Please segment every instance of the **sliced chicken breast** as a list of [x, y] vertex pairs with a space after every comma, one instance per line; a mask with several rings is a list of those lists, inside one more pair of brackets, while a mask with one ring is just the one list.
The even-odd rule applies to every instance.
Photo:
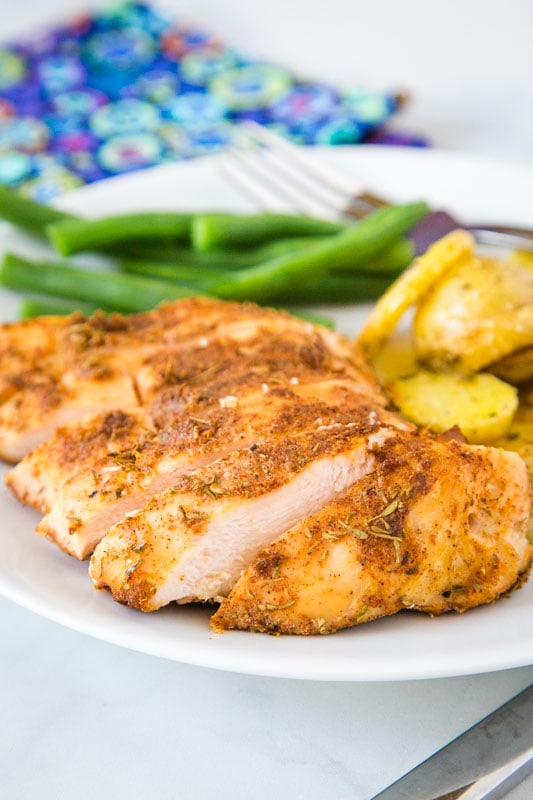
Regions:
[[[37, 527], [37, 533], [47, 536], [67, 552], [79, 558], [86, 558], [110, 527], [132, 510], [142, 509], [152, 496], [172, 485], [183, 475], [213, 462], [230, 453], [263, 443], [284, 440], [288, 430], [293, 438], [319, 426], [337, 425], [352, 418], [352, 408], [363, 401], [355, 387], [337, 380], [325, 381], [314, 384], [300, 384], [289, 389], [278, 386], [270, 392], [255, 391], [216, 398], [194, 413], [189, 409], [164, 428], [135, 428], [138, 438], [133, 447], [126, 437], [127, 448], [120, 449], [103, 446], [104, 454], [99, 458], [91, 458], [87, 466], [78, 470], [55, 489], [55, 495], [49, 511]], [[35, 466], [36, 459], [32, 454], [13, 470], [14, 475], [28, 462]]]
[[[231, 364], [235, 368], [239, 355], [253, 354], [270, 340], [278, 344], [276, 356], [279, 368], [294, 361], [340, 373], [359, 373], [359, 381], [366, 374], [369, 386], [375, 384], [352, 344], [342, 337], [282, 313], [248, 304], [226, 303], [201, 298], [166, 304], [153, 311], [126, 317], [120, 315], [84, 317], [74, 314], [55, 323], [33, 321], [32, 326], [18, 323], [0, 327], [0, 359], [3, 389], [0, 399], [0, 457], [14, 463], [48, 438], [55, 428], [91, 413], [120, 409], [125, 412], [151, 403], [155, 395], [166, 387], [186, 382], [192, 386], [210, 373], [221, 375]], [[21, 346], [24, 330], [31, 332], [27, 349]]]
[[439, 441], [422, 435], [389, 439], [383, 446], [376, 470], [352, 486], [342, 497], [294, 526], [265, 549], [241, 576], [211, 621], [217, 630], [236, 628], [247, 630], [302, 634], [329, 633], [408, 608], [439, 615], [449, 610], [462, 611], [496, 599], [524, 581], [531, 564], [533, 548], [524, 536], [530, 511], [524, 464], [513, 454], [500, 450]]
[[186, 476], [150, 501], [143, 510], [132, 514], [110, 529], [96, 549], [91, 562], [90, 573], [98, 587], [108, 586], [117, 600], [146, 611], [156, 609], [172, 601], [213, 600], [227, 594], [241, 572], [264, 546], [309, 513], [313, 513], [344, 493], [348, 487], [374, 469], [379, 448], [396, 430], [396, 420], [388, 424], [393, 415], [361, 405], [357, 411], [324, 426], [322, 419], [316, 419], [315, 428], [296, 437], [287, 436], [287, 428], [280, 439], [236, 452]]
[[142, 410], [128, 412], [114, 411], [88, 416], [79, 421], [57, 428], [49, 438], [25, 457], [6, 475], [5, 482], [17, 499], [24, 504], [32, 506], [44, 514], [48, 513], [60, 493], [62, 486], [83, 469], [90, 468], [105, 456], [111, 459], [122, 453], [134, 451], [142, 437], [153, 431], [151, 416]]

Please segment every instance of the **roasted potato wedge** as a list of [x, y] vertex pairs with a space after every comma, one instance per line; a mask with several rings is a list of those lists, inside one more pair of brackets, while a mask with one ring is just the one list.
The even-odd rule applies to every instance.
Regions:
[[440, 434], [456, 425], [471, 443], [487, 443], [504, 436], [508, 432], [518, 407], [518, 391], [513, 387], [487, 372], [468, 376], [455, 373], [438, 373], [422, 370], [392, 381], [387, 387], [390, 397], [403, 415], [420, 426], [426, 427]]
[[446, 272], [418, 304], [413, 323], [414, 341], [418, 360], [436, 370], [452, 370], [468, 373], [477, 371], [519, 349], [533, 345], [533, 270], [514, 261], [501, 261], [473, 256]]
[[449, 270], [472, 256], [474, 247], [474, 240], [466, 231], [458, 230], [447, 235], [431, 246], [425, 254], [416, 259], [410, 267], [402, 273], [377, 302], [369, 316], [359, 336], [359, 342], [369, 357], [375, 357], [388, 337], [392, 334], [405, 311], [413, 304], [419, 301], [434, 284]]

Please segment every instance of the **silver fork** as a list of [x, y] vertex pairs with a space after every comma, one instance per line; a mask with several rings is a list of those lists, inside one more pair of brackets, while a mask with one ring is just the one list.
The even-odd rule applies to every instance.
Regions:
[[[338, 219], [361, 219], [377, 209], [388, 205], [389, 201], [308, 156], [304, 149], [252, 121], [241, 123], [236, 143], [225, 155], [220, 167], [228, 177], [246, 191], [266, 211], [278, 211], [283, 208], [319, 217]], [[533, 251], [533, 230], [521, 227], [480, 223], [467, 225], [446, 211], [433, 210], [409, 234], [417, 254], [424, 252], [431, 243], [456, 228], [468, 229], [480, 244]]]

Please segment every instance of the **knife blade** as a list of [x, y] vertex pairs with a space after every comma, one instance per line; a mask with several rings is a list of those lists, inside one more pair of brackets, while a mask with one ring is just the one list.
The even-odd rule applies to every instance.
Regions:
[[430, 800], [470, 785], [485, 775], [502, 767], [526, 752], [533, 744], [533, 684], [462, 734], [380, 793], [374, 796], [371, 800]]

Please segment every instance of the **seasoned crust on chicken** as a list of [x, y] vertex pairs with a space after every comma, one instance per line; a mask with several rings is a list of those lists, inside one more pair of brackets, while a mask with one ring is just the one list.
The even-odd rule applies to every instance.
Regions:
[[523, 534], [530, 513], [526, 479], [521, 459], [501, 450], [444, 441], [421, 434], [399, 435], [383, 444], [376, 469], [353, 486], [340, 498], [281, 535], [243, 573], [211, 621], [216, 630], [237, 629], [299, 634], [329, 633], [409, 608], [437, 615], [449, 610], [462, 611], [497, 599], [524, 579], [531, 564], [533, 549]]
[[[198, 298], [163, 305], [154, 311], [129, 316], [97, 314], [89, 318], [77, 313], [50, 323], [44, 318], [32, 321], [31, 325], [12, 323], [0, 327], [0, 359], [3, 391], [0, 395], [0, 456], [9, 462], [17, 461], [48, 438], [57, 427], [91, 413], [120, 409], [125, 412], [149, 404], [165, 386], [183, 383], [194, 384], [208, 370], [220, 375], [241, 355], [252, 354], [272, 340], [281, 342], [274, 357], [280, 367], [294, 359], [310, 368], [320, 368], [347, 375], [357, 373], [362, 383], [365, 375], [369, 387], [375, 384], [354, 346], [342, 337], [284, 313], [247, 304], [228, 303]], [[32, 332], [27, 347], [22, 344], [25, 330]]]

